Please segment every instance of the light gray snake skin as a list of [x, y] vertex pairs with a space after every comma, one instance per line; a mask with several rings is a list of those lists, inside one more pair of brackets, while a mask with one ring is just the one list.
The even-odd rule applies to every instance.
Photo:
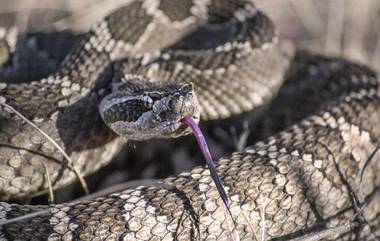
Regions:
[[[380, 88], [375, 73], [368, 68], [339, 59], [332, 59], [301, 52], [294, 57], [283, 92], [295, 92], [293, 96], [286, 100], [280, 95], [275, 102], [301, 103], [309, 117], [260, 143], [218, 161], [217, 169], [232, 201], [231, 218], [226, 211], [207, 169], [200, 167], [174, 177], [167, 178], [158, 186], [142, 187], [79, 203], [47, 206], [26, 206], [0, 202], [0, 222], [25, 214], [46, 209], [50, 211], [32, 219], [0, 226], [0, 240], [231, 240], [233, 235], [238, 240], [285, 240], [333, 227], [350, 224], [352, 228], [335, 234], [329, 239], [338, 240], [378, 240], [380, 235], [380, 163], [378, 150], [380, 134]], [[159, 76], [164, 80], [180, 78], [184, 81], [191, 81], [200, 104], [201, 118], [205, 120], [228, 117], [264, 104], [277, 93], [291, 57], [281, 49], [271, 21], [247, 2], [229, 0], [202, 1], [176, 0], [148, 0], [137, 1], [117, 10], [93, 27], [80, 44], [65, 60], [58, 73], [40, 81], [22, 84], [0, 83], [0, 99], [23, 113], [62, 145], [75, 162], [75, 166], [85, 175], [105, 165], [122, 146], [123, 141], [105, 127], [97, 111], [99, 103], [109, 92], [109, 80], [123, 69], [150, 77]], [[4, 107], [0, 111], [0, 193], [2, 200], [23, 196], [45, 189], [47, 185], [43, 163], [46, 163], [56, 186], [61, 186], [71, 182], [76, 177], [67, 167], [61, 154], [35, 130]], [[203, 46], [196, 50], [167, 50], [166, 55], [161, 53], [139, 54], [170, 46], [188, 33], [205, 24], [206, 20], [220, 22], [230, 18], [226, 44], [217, 47]], [[216, 36], [214, 41], [219, 44], [220, 33], [227, 34], [216, 27], [204, 27]], [[130, 56], [138, 56], [132, 59], [109, 66], [111, 62]], [[274, 115], [286, 110], [272, 110]]]

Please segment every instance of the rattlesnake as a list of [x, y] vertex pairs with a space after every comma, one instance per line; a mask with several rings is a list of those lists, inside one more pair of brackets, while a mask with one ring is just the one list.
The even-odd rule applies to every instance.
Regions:
[[[200, 167], [165, 180], [158, 186], [135, 188], [93, 200], [52, 206], [28, 206], [0, 203], [0, 222], [45, 208], [49, 211], [31, 219], [0, 226], [0, 240], [101, 240], [228, 240], [237, 235], [241, 240], [268, 239], [276, 238], [282, 240], [340, 225], [351, 227], [331, 238], [373, 240], [379, 235], [380, 200], [377, 194], [380, 182], [377, 148], [380, 134], [380, 98], [379, 83], [374, 72], [364, 66], [337, 59], [300, 52], [293, 59], [291, 51], [282, 48], [272, 22], [250, 2], [234, 0], [194, 1], [146, 0], [133, 2], [115, 11], [95, 25], [65, 60], [57, 73], [40, 81], [18, 84], [2, 83], [0, 89], [1, 101], [15, 108], [55, 139], [74, 160], [74, 166], [84, 174], [92, 172], [109, 162], [113, 153], [119, 151], [124, 141], [103, 124], [102, 118], [118, 133], [131, 139], [143, 139], [155, 137], [177, 136], [189, 132], [181, 123], [173, 123], [183, 117], [171, 113], [191, 115], [205, 120], [228, 117], [267, 103], [278, 91], [290, 61], [292, 66], [288, 72], [287, 83], [312, 101], [303, 103], [316, 113], [265, 141], [218, 161], [217, 168], [232, 202], [231, 217], [227, 215], [207, 169]], [[67, 167], [61, 154], [36, 130], [26, 124], [8, 108], [1, 107], [1, 152], [0, 190], [3, 200], [27, 195], [46, 188], [44, 162], [56, 185], [61, 186], [71, 182], [76, 177]], [[120, 105], [132, 100], [136, 109], [119, 114]], [[126, 121], [128, 129], [121, 129], [125, 124], [112, 125], [120, 120]], [[123, 97], [122, 92], [133, 93], [135, 97]], [[175, 96], [177, 102], [169, 101], [168, 96]], [[149, 89], [150, 94], [142, 93], [141, 88]], [[145, 116], [156, 117], [154, 123]], [[156, 131], [144, 133], [148, 127]], [[183, 109], [189, 102], [191, 107]]]

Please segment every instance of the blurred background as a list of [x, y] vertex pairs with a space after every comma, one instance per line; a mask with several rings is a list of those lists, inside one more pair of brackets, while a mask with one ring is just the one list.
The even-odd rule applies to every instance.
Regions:
[[[260, 8], [270, 15], [277, 25], [282, 35], [296, 40], [299, 45], [333, 55], [342, 55], [373, 65], [380, 59], [379, 19], [380, 1], [376, 0], [260, 0], [252, 0]], [[12, 1], [0, 0], [1, 7], [0, 12], [0, 26], [18, 26], [21, 30], [39, 31], [64, 30], [68, 29], [81, 32], [87, 30], [91, 24], [117, 7], [127, 4], [130, 0], [16, 0]]]
[[[276, 24], [281, 36], [292, 39], [299, 47], [309, 49], [329, 55], [340, 56], [368, 65], [380, 71], [380, 0], [256, 0], [256, 4], [268, 14]], [[129, 183], [118, 186], [113, 185], [133, 180], [143, 180], [160, 179], [204, 163], [194, 139], [190, 137], [185, 137], [177, 140], [153, 141], [141, 143], [129, 143], [119, 156], [115, 157], [115, 161], [104, 168], [98, 173], [86, 178], [92, 192], [107, 188], [114, 190], [136, 184]], [[130, 0], [28, 0], [0, 0], [0, 26], [8, 29], [12, 26], [17, 26], [21, 32], [26, 31], [32, 33], [39, 32], [68, 31], [69, 37], [64, 39], [68, 48], [76, 42], [80, 33], [87, 30], [91, 24], [114, 9], [131, 1]], [[223, 156], [252, 144], [261, 136], [252, 124], [252, 116], [248, 115], [224, 122], [218, 121], [203, 124], [202, 128], [206, 130], [207, 139], [211, 147], [211, 151], [216, 158]], [[75, 184], [55, 192], [56, 202], [62, 202], [76, 198], [84, 194], [79, 186]], [[52, 62], [46, 73], [53, 72], [64, 56], [56, 56], [56, 62]], [[46, 202], [46, 195], [30, 200], [33, 204]], [[46, 41], [58, 43], [59, 39], [51, 39]]]

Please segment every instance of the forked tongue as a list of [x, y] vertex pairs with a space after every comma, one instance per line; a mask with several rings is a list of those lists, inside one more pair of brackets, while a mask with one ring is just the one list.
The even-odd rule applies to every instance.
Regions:
[[205, 158], [213, 180], [222, 199], [224, 203], [228, 210], [230, 207], [231, 203], [229, 199], [221, 181], [217, 173], [215, 166], [215, 164], [212, 158], [208, 147], [204, 137], [199, 127], [192, 117], [186, 117], [182, 119], [182, 122], [187, 125], [191, 128], [200, 148]]

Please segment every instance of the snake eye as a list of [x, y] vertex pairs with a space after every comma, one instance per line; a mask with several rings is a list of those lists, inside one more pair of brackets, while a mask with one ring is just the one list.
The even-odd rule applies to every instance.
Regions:
[[176, 103], [173, 98], [172, 98], [168, 100], [167, 105], [169, 108], [170, 109], [174, 109], [175, 107], [175, 103]]
[[144, 107], [147, 108], [151, 109], [153, 106], [154, 101], [153, 100], [152, 98], [146, 95], [142, 97], [142, 99], [144, 103]]
[[192, 90], [192, 85], [191, 84], [187, 84], [183, 86], [183, 88], [182, 86], [180, 90], [185, 93], [191, 92]]

